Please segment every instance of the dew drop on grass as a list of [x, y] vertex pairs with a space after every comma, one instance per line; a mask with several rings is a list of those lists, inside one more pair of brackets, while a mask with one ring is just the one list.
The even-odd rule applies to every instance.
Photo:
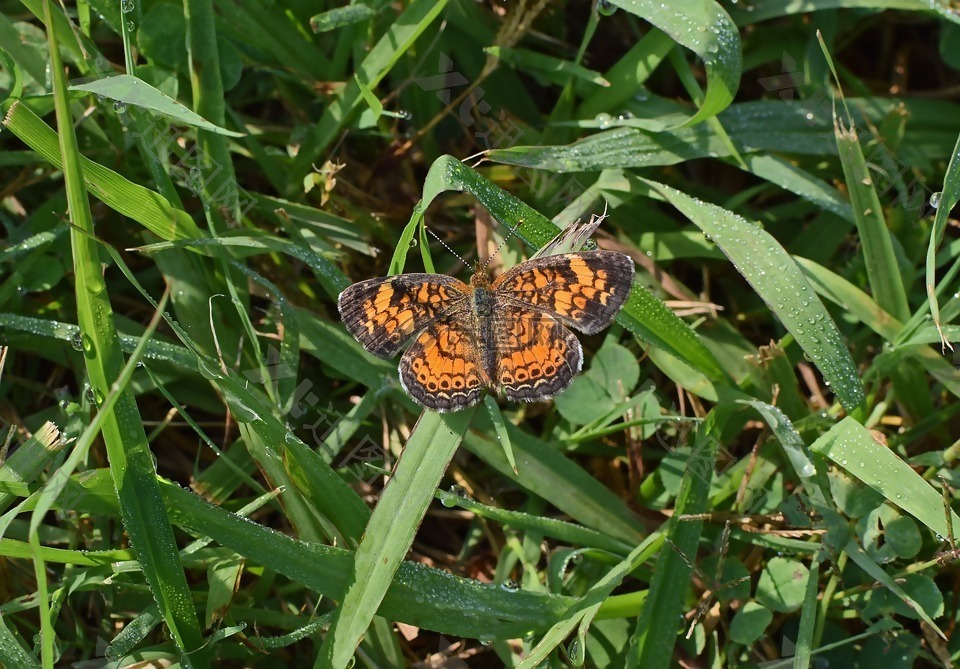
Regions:
[[118, 114], [122, 114], [126, 112], [126, 104], [123, 102], [118, 100], [113, 103], [113, 107], [114, 111]]
[[597, 8], [599, 14], [603, 16], [609, 16], [613, 15], [617, 11], [617, 7], [613, 5], [607, 0], [599, 0]]
[[71, 345], [75, 350], [80, 351], [84, 351], [84, 338], [82, 333], [79, 329], [71, 336], [70, 341]]
[[512, 579], [508, 579], [500, 585], [501, 589], [508, 593], [517, 592], [520, 588], [518, 583]]
[[122, 9], [123, 13], [128, 13], [133, 12], [136, 6], [134, 0], [124, 0], [122, 4]]
[[934, 209], [938, 208], [942, 197], [942, 193], [938, 192], [934, 192], [930, 197], [929, 204]]

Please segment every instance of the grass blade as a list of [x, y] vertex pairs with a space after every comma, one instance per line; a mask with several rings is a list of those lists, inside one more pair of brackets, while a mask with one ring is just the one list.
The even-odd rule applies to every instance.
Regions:
[[645, 0], [609, 0], [609, 5], [619, 7], [648, 21], [670, 36], [677, 42], [697, 54], [703, 61], [706, 73], [707, 91], [699, 110], [684, 125], [694, 125], [714, 116], [729, 105], [739, 85], [741, 74], [741, 49], [738, 29], [724, 9], [712, 0], [684, 0], [670, 4], [652, 2]]
[[[104, 419], [102, 432], [119, 501], [123, 521], [152, 592], [179, 647], [188, 653], [196, 653], [201, 648], [202, 638], [196, 613], [178, 554], [178, 549], [157, 484], [154, 466], [133, 393], [128, 389], [118, 394], [115, 406]], [[71, 221], [75, 227], [71, 231], [77, 290], [78, 323], [82, 333], [86, 367], [95, 394], [101, 403], [109, 395], [124, 366], [107, 290], [100, 262], [98, 243], [91, 237], [94, 227], [82, 177], [80, 156], [71, 116], [56, 32], [49, 0], [44, 3], [54, 85], [54, 98], [60, 135], [60, 146]], [[52, 630], [44, 625], [44, 664], [52, 666]], [[193, 654], [195, 664], [204, 665], [203, 655]], [[45, 575], [41, 572], [37, 577], [45, 584]]]
[[351, 582], [335, 614], [329, 631], [318, 655], [316, 666], [339, 668], [347, 666], [388, 589], [396, 571], [410, 547], [416, 532], [444, 472], [472, 418], [474, 409], [450, 414], [441, 414], [425, 411], [416, 425], [368, 523], [356, 552]]
[[642, 179], [681, 212], [715, 242], [793, 336], [818, 368], [845, 408], [851, 412], [866, 401], [856, 366], [836, 325], [793, 260], [770, 234], [739, 216], [718, 206], [698, 200], [666, 185]]

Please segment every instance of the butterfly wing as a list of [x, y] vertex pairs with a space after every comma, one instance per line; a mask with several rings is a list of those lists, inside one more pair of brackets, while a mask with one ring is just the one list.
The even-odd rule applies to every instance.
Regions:
[[531, 402], [549, 399], [568, 387], [582, 366], [582, 348], [576, 336], [558, 320], [546, 313], [519, 308], [511, 305], [498, 311], [494, 318], [497, 359], [495, 381], [498, 391], [511, 400]]
[[491, 287], [495, 292], [498, 304], [509, 304], [546, 313], [587, 334], [599, 332], [611, 323], [629, 296], [634, 274], [634, 262], [626, 254], [605, 250], [597, 250], [535, 258], [515, 266], [496, 279]]
[[433, 274], [412, 273], [362, 281], [347, 287], [338, 298], [338, 310], [347, 329], [370, 353], [382, 358], [390, 358], [396, 355], [412, 337], [443, 316], [466, 307], [469, 287], [453, 277]]
[[587, 245], [592, 244], [593, 249], [596, 249], [596, 243], [589, 238], [607, 216], [603, 215], [593, 215], [588, 222], [579, 221], [571, 223], [534, 254], [532, 258], [544, 257], [581, 251]]
[[403, 355], [399, 364], [400, 380], [405, 391], [416, 401], [427, 408], [443, 412], [460, 410], [474, 404], [480, 400], [484, 387], [489, 385], [478, 362], [479, 358], [475, 343], [476, 338], [463, 311], [439, 319], [420, 334]]

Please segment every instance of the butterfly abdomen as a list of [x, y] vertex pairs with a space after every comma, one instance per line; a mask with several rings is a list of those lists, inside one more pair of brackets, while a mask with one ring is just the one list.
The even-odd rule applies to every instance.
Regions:
[[494, 316], [495, 298], [493, 292], [482, 285], [475, 285], [472, 298], [474, 331], [476, 334], [478, 362], [487, 380], [493, 379], [497, 364], [497, 346], [494, 325], [495, 320]]

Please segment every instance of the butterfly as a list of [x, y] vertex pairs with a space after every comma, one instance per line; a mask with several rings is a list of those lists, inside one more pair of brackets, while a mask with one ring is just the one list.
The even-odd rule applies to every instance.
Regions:
[[[570, 328], [594, 335], [610, 325], [630, 294], [635, 268], [629, 255], [609, 250], [592, 250], [535, 257], [515, 266], [493, 280], [485, 267], [477, 264], [469, 285], [449, 275], [414, 273], [365, 280], [349, 286], [338, 297], [338, 310], [347, 329], [369, 353], [388, 360], [406, 348], [399, 365], [399, 379], [405, 391], [421, 406], [443, 412], [462, 410], [480, 401], [486, 388], [515, 401], [533, 402], [549, 399], [568, 387], [583, 365], [582, 345]], [[556, 249], [556, 240], [547, 245]]]

